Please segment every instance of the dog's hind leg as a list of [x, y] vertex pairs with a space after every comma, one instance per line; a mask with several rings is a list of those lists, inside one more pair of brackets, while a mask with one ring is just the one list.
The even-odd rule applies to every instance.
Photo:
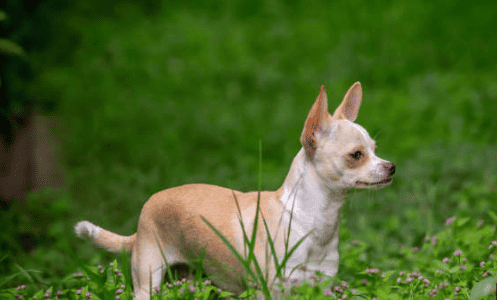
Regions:
[[132, 273], [135, 295], [137, 300], [146, 300], [150, 298], [151, 292], [153, 293], [155, 289], [160, 287], [166, 271], [166, 262], [171, 265], [186, 262], [175, 248], [171, 245], [165, 244], [160, 241], [154, 230], [155, 226], [149, 224], [146, 226], [139, 226], [138, 230], [137, 239], [133, 249], [131, 261], [132, 265]]
[[165, 264], [158, 244], [153, 244], [142, 240], [138, 240], [133, 251], [131, 260], [132, 262], [132, 275], [135, 295], [137, 300], [146, 300], [150, 298], [152, 287], [152, 290], [161, 285], [165, 269]]

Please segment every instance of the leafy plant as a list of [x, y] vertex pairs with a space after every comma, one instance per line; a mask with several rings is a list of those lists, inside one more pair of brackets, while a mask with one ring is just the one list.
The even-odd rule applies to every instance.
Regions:
[[[2, 38], [0, 38], [0, 55], [14, 55], [22, 57], [26, 56], [25, 55], [23, 48], [16, 43], [8, 39]], [[8, 19], [7, 15], [4, 11], [0, 10], [0, 22], [6, 21]], [[2, 81], [1, 76], [0, 79], [0, 87], [2, 83]]]

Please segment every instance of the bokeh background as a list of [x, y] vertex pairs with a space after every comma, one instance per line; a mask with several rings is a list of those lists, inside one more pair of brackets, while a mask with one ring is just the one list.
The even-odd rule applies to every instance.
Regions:
[[[364, 97], [358, 120], [378, 143], [378, 155], [398, 164], [394, 183], [383, 190], [352, 192], [343, 210], [341, 241], [361, 240], [370, 245], [359, 259], [370, 265], [384, 269], [406, 267], [395, 255], [404, 248], [419, 245], [424, 237], [444, 226], [444, 221], [453, 215], [488, 220], [488, 212], [497, 210], [497, 63], [497, 4], [492, 1], [402, 1], [287, 1], [279, 0], [257, 1], [37, 1], [7, 0], [0, 4], [1, 137], [0, 166], [1, 215], [0, 224], [0, 274], [19, 274], [19, 270], [30, 270], [31, 281], [50, 285], [78, 269], [77, 260], [90, 264], [106, 263], [115, 256], [74, 237], [73, 226], [78, 220], [89, 220], [123, 235], [134, 233], [142, 205], [152, 193], [170, 187], [199, 181], [245, 191], [257, 189], [259, 140], [262, 144], [262, 189], [275, 190], [281, 185], [293, 158], [300, 148], [299, 139], [306, 115], [323, 83], [326, 87], [331, 111], [338, 105], [348, 88], [356, 81], [362, 82]], [[339, 276], [353, 276], [341, 267]], [[17, 277], [25, 282], [25, 274]]]

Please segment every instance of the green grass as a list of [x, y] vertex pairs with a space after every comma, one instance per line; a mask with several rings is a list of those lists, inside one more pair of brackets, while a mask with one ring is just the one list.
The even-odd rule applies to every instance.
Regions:
[[[495, 262], [488, 247], [496, 238], [492, 213], [496, 213], [497, 153], [497, 104], [495, 12], [497, 5], [463, 1], [425, 3], [421, 1], [379, 2], [357, 1], [349, 3], [327, 2], [240, 1], [227, 4], [165, 4], [150, 7], [144, 4], [83, 1], [69, 6], [49, 22], [57, 37], [47, 49], [26, 54], [40, 76], [22, 90], [31, 98], [58, 102], [56, 112], [65, 117], [62, 132], [67, 189], [32, 193], [27, 205], [19, 204], [15, 212], [2, 213], [2, 254], [0, 289], [11, 292], [10, 288], [26, 283], [25, 296], [51, 286], [69, 293], [89, 284], [68, 274], [82, 271], [80, 264], [105, 265], [116, 257], [75, 238], [71, 226], [85, 218], [122, 235], [135, 232], [139, 211], [150, 195], [168, 187], [194, 182], [215, 184], [245, 191], [258, 189], [258, 140], [262, 140], [262, 190], [274, 190], [281, 185], [293, 158], [300, 148], [299, 139], [305, 118], [323, 83], [327, 89], [330, 111], [336, 107], [352, 82], [361, 81], [365, 97], [357, 120], [377, 142], [379, 156], [398, 164], [393, 184], [379, 191], [352, 192], [341, 214], [339, 279], [347, 282], [346, 295], [354, 289], [360, 294], [387, 299], [400, 286], [399, 298], [414, 299], [445, 281], [450, 285], [438, 291], [439, 299], [467, 299], [474, 284], [484, 279], [481, 275], [488, 270], [495, 277]], [[24, 253], [15, 237], [28, 232], [41, 244], [31, 254]], [[117, 283], [91, 279], [89, 285], [97, 297], [100, 290], [118, 288]], [[407, 273], [417, 272], [432, 282], [426, 288], [417, 278], [406, 284]], [[424, 241], [426, 236], [439, 238], [436, 246]], [[45, 3], [38, 8], [49, 15], [50, 5]], [[460, 270], [459, 258], [466, 258], [466, 270]], [[306, 285], [300, 292], [312, 294], [316, 290]], [[449, 226], [443, 224], [454, 215], [458, 220]], [[380, 269], [378, 274], [366, 274], [366, 269]], [[463, 251], [460, 257], [452, 256], [457, 248]], [[456, 286], [462, 287], [457, 296], [453, 293]]]
[[[318, 273], [303, 284], [291, 285], [296, 282], [285, 283], [282, 287], [285, 292], [283, 299], [343, 299], [348, 298], [371, 299], [492, 299], [496, 292], [497, 282], [497, 262], [496, 255], [497, 241], [492, 239], [496, 234], [496, 226], [488, 224], [481, 220], [474, 222], [469, 218], [459, 219], [454, 217], [446, 220], [444, 229], [431, 236], [425, 236], [421, 246], [403, 247], [397, 255], [397, 260], [415, 266], [409, 270], [404, 268], [383, 270], [369, 267], [366, 256], [372, 245], [357, 240], [341, 239], [341, 266], [347, 268], [345, 274], [354, 274], [347, 280], [342, 280], [348, 275], [326, 278]], [[68, 276], [58, 284], [64, 288], [57, 289], [53, 287], [38, 289], [24, 285], [0, 291], [1, 299], [37, 299], [43, 297], [48, 298], [55, 295], [65, 299], [132, 299], [129, 270], [122, 272], [115, 261], [106, 266], [91, 267], [81, 266], [86, 271]], [[202, 276], [199, 268], [193, 279], [176, 280], [169, 274], [170, 281], [154, 291], [152, 299], [211, 299], [233, 295], [217, 288]], [[248, 291], [241, 295], [242, 299], [254, 297], [255, 289], [249, 286]], [[123, 253], [122, 260], [124, 266], [130, 265], [127, 256]], [[497, 224], [497, 214], [490, 212], [488, 216]], [[249, 255], [246, 261], [248, 271], [253, 261]], [[259, 286], [267, 283], [262, 280], [256, 280]], [[263, 279], [263, 274], [252, 275], [253, 278], [259, 277]], [[269, 293], [265, 290], [266, 300]], [[247, 240], [248, 245], [253, 238]]]

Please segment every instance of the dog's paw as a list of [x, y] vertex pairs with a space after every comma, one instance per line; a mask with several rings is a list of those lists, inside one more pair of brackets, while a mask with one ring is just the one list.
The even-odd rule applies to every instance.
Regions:
[[77, 235], [82, 238], [91, 238], [93, 239], [97, 237], [101, 229], [97, 226], [87, 221], [81, 221], [76, 224], [74, 229]]

